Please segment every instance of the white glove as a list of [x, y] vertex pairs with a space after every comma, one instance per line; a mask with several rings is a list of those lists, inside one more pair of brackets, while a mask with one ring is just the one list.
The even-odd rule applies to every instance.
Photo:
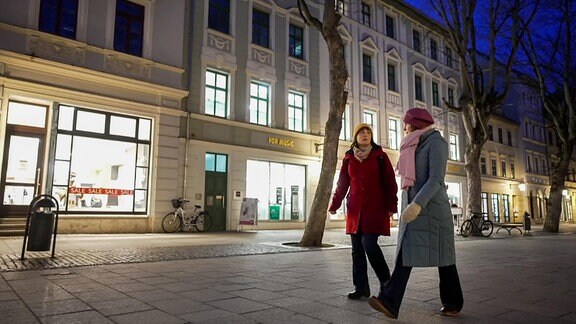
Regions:
[[402, 213], [401, 216], [402, 221], [407, 224], [415, 220], [419, 214], [422, 209], [422, 207], [418, 204], [414, 202], [411, 202]]

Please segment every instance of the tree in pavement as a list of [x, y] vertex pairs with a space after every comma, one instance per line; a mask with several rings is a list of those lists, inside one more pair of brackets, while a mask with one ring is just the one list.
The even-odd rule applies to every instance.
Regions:
[[328, 48], [329, 58], [329, 86], [330, 106], [328, 118], [325, 127], [325, 132], [323, 144], [321, 172], [304, 233], [298, 245], [305, 246], [321, 246], [324, 232], [328, 206], [333, 184], [334, 176], [338, 159], [337, 155], [339, 142], [339, 137], [342, 126], [342, 118], [347, 100], [347, 94], [345, 86], [348, 76], [345, 59], [343, 53], [343, 42], [338, 30], [341, 17], [335, 5], [335, 0], [324, 1], [322, 21], [313, 15], [306, 0], [298, 0], [299, 11], [307, 25], [314, 27], [322, 34]]
[[457, 103], [451, 104], [446, 99], [442, 100], [447, 109], [461, 114], [466, 136], [465, 165], [468, 189], [467, 213], [481, 213], [481, 176], [479, 161], [483, 146], [488, 138], [488, 123], [491, 115], [498, 109], [503, 109], [502, 103], [509, 91], [512, 70], [520, 45], [520, 39], [534, 16], [537, 7], [534, 3], [520, 0], [489, 0], [481, 2], [481, 7], [476, 0], [429, 0], [429, 4], [438, 15], [446, 29], [440, 31], [456, 55], [461, 81], [461, 90]]
[[533, 84], [538, 91], [547, 117], [556, 136], [557, 144], [550, 157], [550, 197], [547, 201], [547, 213], [544, 224], [543, 230], [547, 232], [558, 232], [560, 218], [562, 210], [562, 193], [568, 173], [571, 159], [574, 159], [576, 140], [576, 49], [573, 45], [576, 41], [576, 0], [561, 0], [543, 3], [536, 20], [524, 37], [522, 44], [523, 54], [537, 82]]

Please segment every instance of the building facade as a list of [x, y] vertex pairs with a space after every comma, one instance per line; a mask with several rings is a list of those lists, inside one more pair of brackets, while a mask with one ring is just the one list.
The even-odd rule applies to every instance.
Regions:
[[29, 204], [36, 195], [49, 193], [59, 200], [59, 233], [101, 233], [158, 231], [157, 214], [167, 212], [179, 176], [177, 167], [181, 158], [179, 131], [184, 99], [189, 95], [183, 81], [185, 69], [185, 52], [183, 40], [186, 7], [183, 1], [131, 1], [121, 0], [99, 1], [80, 0], [74, 1], [42, 0], [11, 1], [2, 0], [0, 14], [0, 135], [1, 187], [0, 222], [10, 228], [12, 221], [21, 224], [28, 212]]

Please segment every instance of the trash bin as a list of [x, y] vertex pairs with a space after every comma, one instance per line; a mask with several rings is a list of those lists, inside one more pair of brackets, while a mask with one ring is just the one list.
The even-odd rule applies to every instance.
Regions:
[[524, 215], [524, 230], [529, 232], [530, 230], [531, 232], [531, 218], [529, 213], [527, 212], [525, 212]]
[[25, 259], [25, 251], [49, 251], [52, 244], [52, 250], [51, 257], [54, 258], [58, 223], [59, 203], [57, 199], [49, 195], [44, 194], [35, 197], [30, 204], [29, 210], [27, 218], [22, 249], [21, 260]]
[[54, 212], [50, 209], [46, 208], [45, 210], [41, 211], [33, 212], [31, 216], [29, 234], [29, 238], [27, 246], [27, 251], [49, 251], [51, 243], [51, 237], [53, 233], [54, 229], [54, 224], [55, 216]]

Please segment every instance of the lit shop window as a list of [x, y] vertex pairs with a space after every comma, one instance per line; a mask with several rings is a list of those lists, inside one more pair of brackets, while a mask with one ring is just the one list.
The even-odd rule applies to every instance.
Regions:
[[97, 213], [146, 213], [149, 187], [151, 131], [152, 119], [114, 114], [109, 112], [92, 111], [68, 106], [59, 106], [58, 123], [52, 193], [60, 202], [60, 209], [64, 212]]
[[258, 219], [265, 221], [305, 221], [305, 216], [304, 212], [305, 204], [305, 188], [306, 170], [305, 166], [262, 161], [248, 160], [247, 165], [246, 192], [246, 198], [258, 198]]

